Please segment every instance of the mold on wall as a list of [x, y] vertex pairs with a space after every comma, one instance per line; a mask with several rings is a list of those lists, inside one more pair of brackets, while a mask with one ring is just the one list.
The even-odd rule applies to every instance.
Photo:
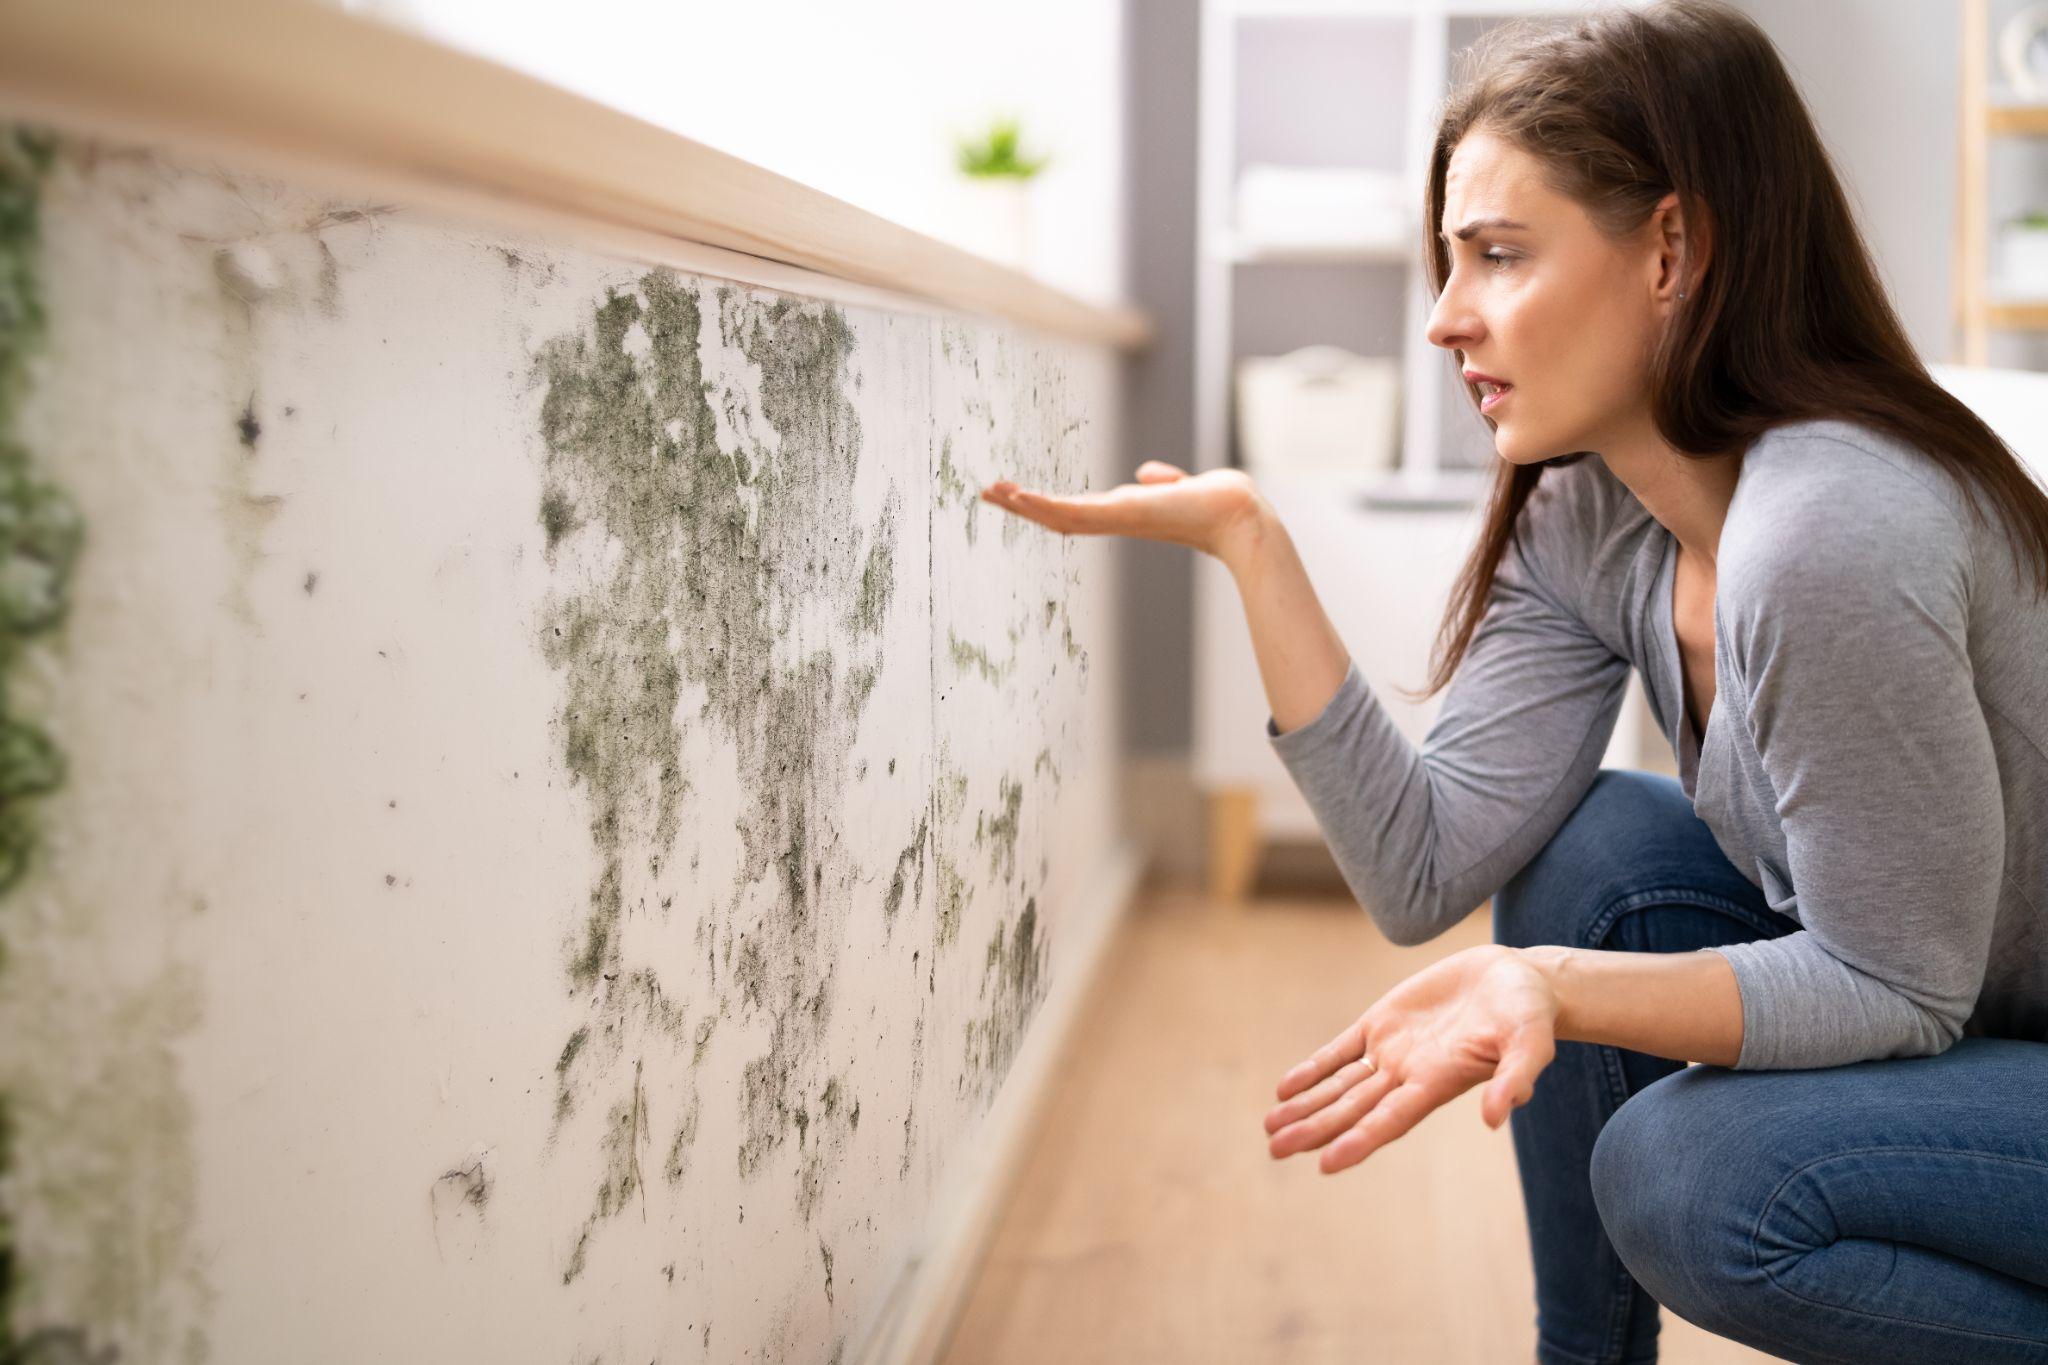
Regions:
[[[164, 1152], [154, 1129], [176, 1130], [180, 1101], [152, 1065], [150, 1037], [182, 1021], [149, 1017], [155, 1003], [182, 1012], [176, 990], [99, 1001], [95, 1052], [47, 1036], [38, 1014], [75, 999], [64, 985], [48, 979], [41, 934], [50, 896], [40, 807], [68, 778], [67, 753], [48, 720], [47, 653], [66, 618], [85, 529], [78, 507], [40, 459], [19, 419], [45, 339], [41, 187], [57, 145], [44, 131], [0, 127], [0, 996], [14, 1004], [0, 1016], [0, 1145], [0, 1361], [93, 1360], [105, 1339], [99, 1324], [143, 1317], [150, 1279], [177, 1248], [183, 1191], [176, 1151]], [[91, 1194], [92, 1182], [147, 1173], [168, 1164], [154, 1216], [121, 1226]], [[23, 1251], [41, 1245], [42, 1221], [16, 1212], [23, 1199], [78, 1208], [79, 1224], [49, 1262], [31, 1262]], [[60, 1286], [76, 1296], [69, 1315], [43, 1315], [35, 1310]], [[82, 1127], [70, 1149], [52, 1154], [43, 1147], [53, 1130]], [[89, 1092], [75, 1083], [76, 1067], [87, 1062], [101, 1067], [100, 1084]], [[169, 1346], [166, 1335], [141, 1333], [135, 1339]]]
[[[1088, 882], [1114, 851], [1112, 693], [1089, 678], [1110, 608], [1107, 550], [976, 511], [975, 490], [997, 476], [1079, 490], [1111, 472], [1112, 357], [978, 319], [840, 305], [448, 224], [146, 152], [67, 143], [47, 172], [44, 214], [63, 231], [43, 273], [52, 345], [22, 411], [96, 532], [55, 676], [75, 779], [51, 797], [50, 893], [22, 947], [50, 989], [0, 975], [0, 1025], [38, 1013], [51, 1054], [124, 1078], [129, 1135], [95, 1149], [105, 1180], [90, 1190], [17, 1177], [122, 1114], [47, 1068], [15, 1069], [22, 1113], [5, 1201], [24, 1270], [14, 1323], [136, 1359], [531, 1358], [618, 1362], [853, 1358], [915, 1248], [942, 1177], [994, 1100], [1051, 984]], [[76, 1240], [120, 1217], [154, 1232], [142, 1258]]]

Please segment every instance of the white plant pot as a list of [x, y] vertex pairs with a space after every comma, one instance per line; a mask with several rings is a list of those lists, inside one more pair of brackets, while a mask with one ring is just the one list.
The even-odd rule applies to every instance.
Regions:
[[2000, 287], [2003, 292], [2018, 295], [2048, 295], [2048, 228], [2006, 225], [2000, 231]]
[[988, 258], [1021, 270], [1030, 270], [1030, 182], [1012, 177], [977, 177], [964, 181], [961, 197], [959, 244]]

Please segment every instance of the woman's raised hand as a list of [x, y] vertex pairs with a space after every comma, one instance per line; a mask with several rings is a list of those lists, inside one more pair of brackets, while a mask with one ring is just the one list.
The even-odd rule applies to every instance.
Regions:
[[1104, 492], [1059, 495], [1027, 490], [1010, 480], [999, 480], [980, 491], [984, 500], [1064, 534], [1116, 534], [1186, 545], [1228, 561], [1256, 537], [1265, 504], [1248, 475], [1237, 469], [1218, 469], [1195, 474], [1158, 460], [1146, 460], [1136, 471], [1137, 482], [1123, 484]]

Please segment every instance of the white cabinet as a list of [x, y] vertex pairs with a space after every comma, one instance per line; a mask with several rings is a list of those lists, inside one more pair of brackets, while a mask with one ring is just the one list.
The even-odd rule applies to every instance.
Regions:
[[[1476, 532], [1493, 455], [1489, 434], [1470, 406], [1451, 358], [1424, 335], [1431, 306], [1423, 265], [1421, 212], [1435, 118], [1448, 86], [1450, 55], [1500, 18], [1535, 13], [1568, 16], [1578, 5], [1517, 0], [1204, 0], [1199, 138], [1195, 463], [1199, 469], [1235, 464], [1231, 393], [1237, 359], [1328, 342], [1401, 359], [1400, 463], [1392, 474], [1254, 474], [1288, 526], [1327, 610], [1375, 694], [1413, 742], [1421, 744], [1443, 697], [1412, 703], [1393, 689], [1420, 689], [1450, 587]], [[1197, 564], [1195, 633], [1195, 773], [1210, 806], [1211, 889], [1227, 899], [1243, 894], [1264, 838], [1314, 836], [1314, 821], [1264, 736], [1268, 707], [1234, 585], [1225, 569], [1206, 559]], [[1391, 249], [1383, 229], [1355, 245], [1263, 244], [1236, 222], [1238, 176], [1249, 165], [1287, 161], [1402, 176], [1413, 188], [1408, 250]], [[1639, 681], [1633, 681], [1606, 763], [1671, 771], [1668, 748], [1651, 723]]]

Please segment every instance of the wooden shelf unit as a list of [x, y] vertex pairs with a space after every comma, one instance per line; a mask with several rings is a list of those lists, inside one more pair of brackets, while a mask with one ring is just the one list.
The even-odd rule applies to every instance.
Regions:
[[1990, 336], [1994, 332], [2048, 331], [2048, 290], [2037, 296], [2021, 296], [2002, 290], [1992, 278], [1989, 165], [1991, 142], [1997, 138], [2048, 138], [2048, 101], [1995, 98], [1990, 84], [1991, 41], [1988, 0], [1963, 0], [1961, 11], [1957, 244], [1955, 256], [1955, 322], [1959, 341], [1951, 357], [1963, 365], [1982, 366], [1989, 363]]

